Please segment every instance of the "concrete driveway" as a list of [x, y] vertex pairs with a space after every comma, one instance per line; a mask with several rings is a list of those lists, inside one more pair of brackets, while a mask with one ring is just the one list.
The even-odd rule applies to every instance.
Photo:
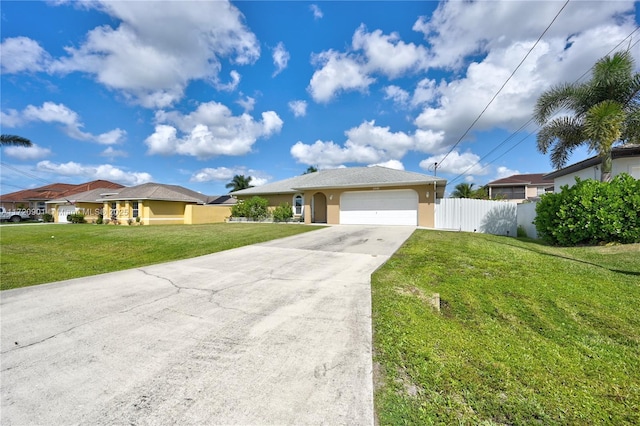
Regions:
[[416, 228], [408, 227], [334, 226], [297, 236], [182, 261], [15, 290], [1, 292], [1, 424], [6, 425], [55, 424], [373, 424], [370, 274], [388, 259]]

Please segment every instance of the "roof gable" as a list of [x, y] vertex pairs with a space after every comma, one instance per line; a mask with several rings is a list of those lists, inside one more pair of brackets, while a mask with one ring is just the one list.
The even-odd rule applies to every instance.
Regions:
[[545, 178], [546, 174], [542, 173], [537, 173], [533, 174], [518, 174], [514, 175], [504, 178], [492, 181], [487, 184], [488, 186], [511, 185], [522, 185], [539, 186], [549, 185], [553, 183], [552, 181]]
[[177, 185], [171, 185], [155, 183], [147, 183], [121, 189], [117, 194], [107, 195], [99, 199], [99, 201], [124, 200], [144, 200], [174, 201], [203, 204], [206, 203], [209, 197], [205, 195]]

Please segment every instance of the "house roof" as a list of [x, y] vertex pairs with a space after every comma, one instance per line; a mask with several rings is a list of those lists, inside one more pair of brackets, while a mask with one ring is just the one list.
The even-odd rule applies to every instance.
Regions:
[[100, 188], [122, 188], [123, 185], [104, 180], [94, 180], [94, 181], [78, 184], [55, 183], [36, 188], [18, 191], [0, 196], [1, 202], [19, 202], [23, 201], [50, 200], [58, 198], [65, 197], [93, 189]]
[[146, 200], [176, 201], [205, 204], [210, 200], [208, 196], [177, 185], [171, 185], [155, 183], [147, 183], [135, 186], [123, 188], [116, 193], [118, 194], [105, 195], [96, 201], [106, 202], [114, 200]]
[[[583, 169], [601, 164], [602, 158], [598, 156], [594, 156], [585, 160], [578, 162], [545, 175], [545, 178], [550, 180], [583, 170]], [[628, 144], [612, 148], [611, 154], [613, 159], [628, 157], [640, 156], [640, 144]]]
[[276, 194], [294, 193], [302, 190], [332, 188], [353, 188], [374, 186], [378, 187], [387, 186], [409, 185], [435, 183], [439, 186], [443, 186], [447, 183], [445, 179], [413, 172], [402, 171], [379, 166], [365, 167], [344, 168], [323, 170], [286, 179], [261, 186], [249, 188], [233, 192], [233, 195]]
[[543, 173], [536, 173], [534, 174], [518, 174], [514, 175], [504, 178], [492, 181], [487, 184], [489, 186], [511, 186], [516, 185], [539, 186], [545, 186], [552, 185], [553, 182], [544, 176], [547, 176]]
[[105, 188], [96, 188], [91, 190], [75, 194], [67, 195], [46, 202], [47, 204], [60, 203], [66, 203], [87, 202], [91, 202], [95, 203], [106, 194], [111, 194], [116, 193], [121, 189]]

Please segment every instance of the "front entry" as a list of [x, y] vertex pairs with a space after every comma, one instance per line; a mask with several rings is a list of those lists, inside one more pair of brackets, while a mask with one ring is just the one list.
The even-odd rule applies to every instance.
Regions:
[[326, 197], [323, 193], [319, 192], [314, 194], [312, 200], [312, 223], [327, 223], [327, 202]]

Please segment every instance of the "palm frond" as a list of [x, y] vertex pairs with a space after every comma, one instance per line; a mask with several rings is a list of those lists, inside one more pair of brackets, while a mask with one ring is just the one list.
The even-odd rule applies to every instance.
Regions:
[[0, 137], [0, 142], [1, 146], [19, 146], [28, 147], [32, 146], [32, 142], [28, 139], [20, 136], [14, 135], [2, 134]]
[[603, 155], [611, 150], [612, 144], [621, 138], [625, 114], [622, 104], [611, 100], [607, 100], [593, 106], [586, 115], [584, 125], [584, 134], [588, 137], [591, 150], [598, 151], [600, 155]]
[[533, 116], [536, 122], [541, 125], [545, 124], [553, 114], [563, 109], [573, 109], [576, 103], [575, 101], [576, 93], [579, 89], [578, 85], [565, 83], [551, 88], [542, 94], [536, 103]]

